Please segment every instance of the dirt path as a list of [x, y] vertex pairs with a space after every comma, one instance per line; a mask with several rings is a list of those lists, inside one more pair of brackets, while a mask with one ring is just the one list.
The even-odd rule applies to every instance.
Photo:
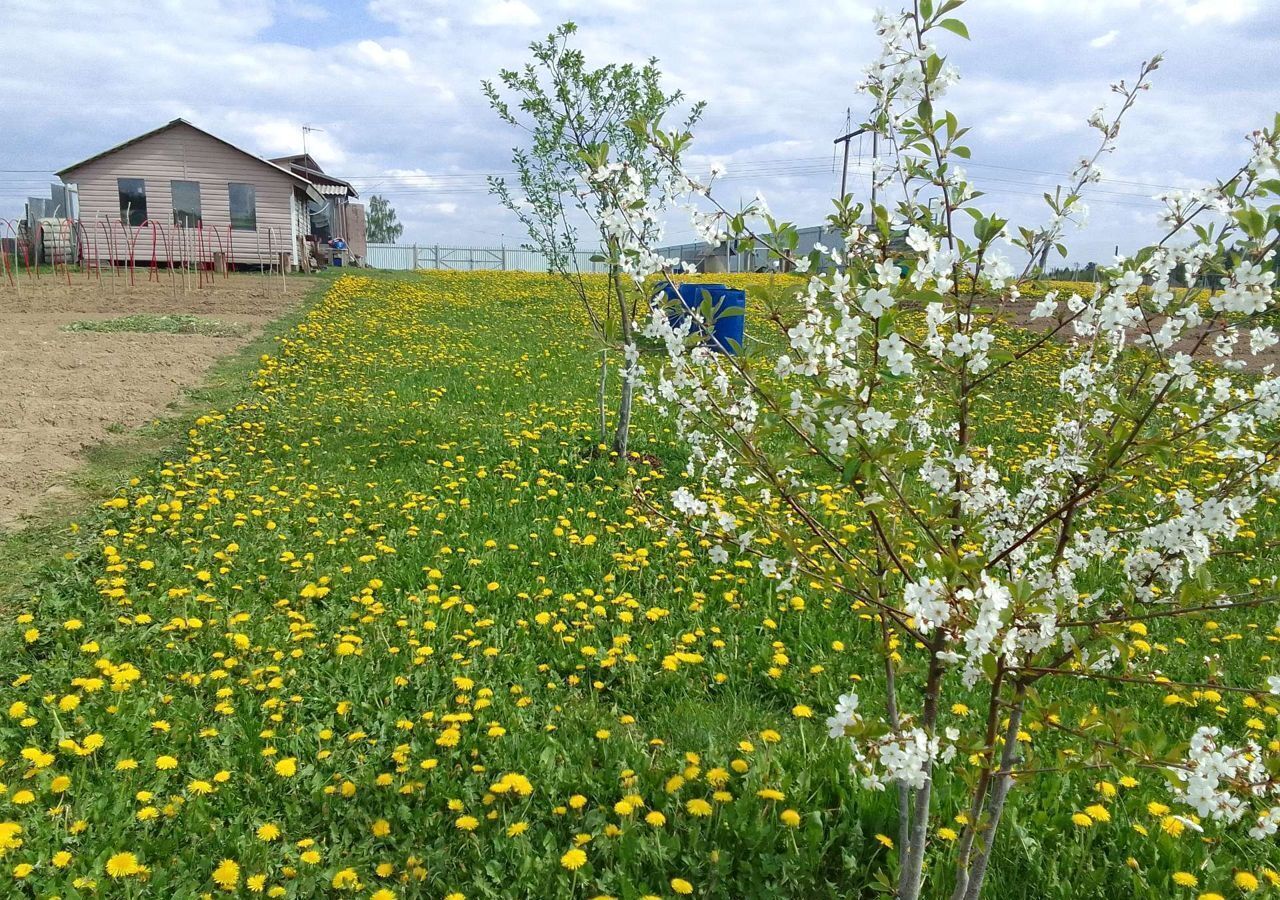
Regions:
[[[168, 281], [133, 286], [87, 281], [75, 275], [71, 286], [46, 274], [39, 282], [22, 281], [17, 289], [0, 280], [0, 531], [13, 529], [45, 499], [66, 491], [61, 482], [78, 467], [84, 450], [161, 415], [188, 387], [200, 383], [211, 364], [249, 342], [267, 324], [303, 298], [307, 286], [300, 279], [291, 281], [288, 295], [281, 297], [278, 281], [269, 289], [259, 276], [239, 275], [212, 288], [175, 291]], [[244, 333], [233, 337], [175, 334], [67, 332], [62, 327], [76, 321], [111, 318], [138, 313], [185, 313], [245, 327]]]

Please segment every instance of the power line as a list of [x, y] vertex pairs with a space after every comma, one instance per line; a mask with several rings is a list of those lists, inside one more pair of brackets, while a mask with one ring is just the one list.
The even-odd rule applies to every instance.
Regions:
[[[830, 173], [830, 160], [824, 156], [792, 156], [767, 158], [743, 162], [732, 167], [720, 180], [765, 175], [809, 175]], [[416, 172], [400, 170], [357, 175], [343, 174], [345, 179], [352, 182], [377, 180], [388, 181], [464, 182], [468, 180], [486, 180], [492, 177], [514, 177], [519, 173], [511, 172]], [[955, 163], [966, 168], [978, 168], [1071, 179], [1071, 173], [996, 164], [966, 161]], [[1163, 190], [1182, 190], [1183, 186], [1105, 177], [1101, 180], [1106, 183]], [[47, 175], [49, 180], [57, 178], [50, 171], [35, 169], [0, 169], [0, 175], [13, 174]], [[43, 179], [7, 178], [0, 177], [0, 183], [25, 184], [43, 183]], [[864, 158], [863, 154], [856, 154], [853, 159], [859, 162]]]

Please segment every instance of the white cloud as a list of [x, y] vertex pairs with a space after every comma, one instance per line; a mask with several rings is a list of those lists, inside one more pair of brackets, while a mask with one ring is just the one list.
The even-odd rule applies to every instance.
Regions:
[[1257, 0], [1165, 0], [1165, 4], [1192, 25], [1199, 25], [1216, 20], [1229, 24], [1239, 22], [1254, 15], [1260, 9]]
[[[966, 112], [965, 118], [982, 137], [991, 141], [1015, 141], [1022, 145], [1073, 135], [1081, 138], [1087, 131], [1085, 120], [1090, 111], [1107, 96], [1105, 85], [1075, 81], [1052, 86], [1032, 83], [1003, 83], [997, 80], [975, 77], [962, 80], [953, 91], [954, 103]], [[1077, 141], [1071, 141], [1078, 151], [1084, 147]]]
[[397, 48], [387, 49], [376, 41], [367, 39], [359, 42], [356, 46], [356, 50], [360, 57], [377, 68], [397, 69], [403, 71], [409, 71], [412, 67], [412, 62], [409, 55], [405, 50]]
[[1111, 45], [1120, 33], [1117, 29], [1113, 29], [1089, 41], [1089, 47], [1096, 49], [1100, 49]]
[[[253, 137], [247, 149], [254, 146], [265, 156], [271, 157], [289, 155], [302, 152], [303, 122], [283, 119], [270, 119], [249, 124], [246, 129]], [[347, 155], [338, 142], [328, 133], [321, 131], [312, 131], [306, 135], [307, 151], [328, 171], [332, 171], [346, 163]]]
[[1214, 21], [1233, 24], [1251, 17], [1261, 10], [1260, 0], [1073, 0], [1066, 4], [1059, 0], [1002, 0], [1006, 15], [1028, 13], [1049, 17], [1067, 17], [1086, 20], [1113, 19], [1119, 15], [1140, 14], [1154, 27], [1159, 27], [1158, 17], [1173, 16], [1185, 24], [1196, 25]]
[[483, 26], [530, 26], [538, 24], [541, 20], [537, 13], [521, 0], [491, 0], [480, 6], [472, 16], [471, 21], [475, 24]]

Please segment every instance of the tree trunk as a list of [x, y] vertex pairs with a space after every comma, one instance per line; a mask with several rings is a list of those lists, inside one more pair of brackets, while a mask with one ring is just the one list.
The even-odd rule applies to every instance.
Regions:
[[601, 359], [599, 375], [598, 398], [599, 433], [598, 443], [604, 444], [608, 438], [606, 405], [608, 365], [607, 358], [607, 347], [601, 347]]
[[632, 408], [633, 384], [631, 376], [624, 370], [622, 377], [622, 391], [619, 408], [617, 427], [614, 438], [613, 447], [620, 457], [625, 459], [628, 452], [629, 432]]
[[[897, 699], [896, 672], [892, 654], [892, 641], [886, 618], [881, 615], [882, 645], [884, 657], [886, 684], [886, 712], [891, 729], [895, 732], [899, 731], [901, 722]], [[900, 780], [896, 785], [899, 818], [898, 841], [900, 855], [905, 853], [910, 844], [910, 816], [912, 805], [911, 787], [905, 782]], [[879, 577], [883, 577], [882, 570]]]
[[[899, 851], [902, 867], [900, 874], [898, 894], [900, 900], [918, 900], [922, 888], [924, 859], [929, 833], [929, 816], [931, 809], [932, 773], [932, 760], [924, 763], [925, 783], [914, 794], [908, 846]], [[937, 657], [935, 649], [926, 680], [924, 703], [920, 725], [929, 737], [933, 737], [938, 713], [938, 698], [944, 670]]]
[[984, 743], [988, 757], [978, 782], [973, 791], [966, 826], [957, 847], [956, 868], [956, 884], [950, 900], [963, 900], [967, 892], [971, 865], [973, 861], [973, 845], [982, 823], [982, 817], [987, 805], [991, 781], [999, 773], [1000, 763], [994, 758], [999, 725], [999, 716], [1001, 708], [1001, 691], [1004, 675], [1004, 662], [1002, 656], [998, 663], [997, 673], [990, 687], [986, 729]]
[[621, 274], [616, 271], [611, 276], [613, 291], [617, 301], [617, 309], [624, 353], [624, 361], [621, 371], [621, 392], [616, 429], [613, 442], [613, 449], [624, 461], [628, 453], [629, 435], [634, 387], [629, 361], [625, 359], [625, 355], [632, 342], [632, 325], [622, 287]]
[[994, 784], [988, 809], [988, 821], [982, 847], [970, 870], [965, 900], [976, 900], [980, 896], [988, 865], [994, 846], [1006, 798], [1012, 785], [1012, 770], [1017, 760], [1017, 738], [1023, 710], [1023, 694], [1020, 690], [1011, 712], [1001, 759], [1000, 770]]

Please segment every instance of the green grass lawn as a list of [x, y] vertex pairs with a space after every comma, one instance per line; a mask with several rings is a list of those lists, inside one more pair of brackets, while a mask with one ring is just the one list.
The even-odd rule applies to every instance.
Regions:
[[[812, 585], [782, 597], [748, 567], [712, 565], [695, 536], [668, 533], [638, 501], [673, 489], [681, 454], [665, 422], [642, 408], [628, 464], [597, 454], [593, 438], [595, 364], [580, 310], [555, 280], [515, 272], [340, 278], [254, 366], [233, 363], [205, 406], [165, 433], [172, 448], [126, 461], [135, 476], [70, 531], [12, 537], [0, 549], [10, 624], [0, 635], [0, 824], [0, 881], [9, 896], [191, 896], [232, 891], [294, 897], [672, 897], [868, 897], [894, 855], [879, 836], [896, 834], [890, 796], [862, 792], [848, 775], [848, 749], [821, 725], [836, 697], [861, 677], [864, 704], [875, 702], [872, 617]], [[1274, 845], [1170, 833], [1147, 804], [1167, 796], [1161, 774], [1145, 771], [1131, 788], [1104, 771], [1029, 775], [1013, 797], [987, 892], [999, 898], [1192, 897], [1210, 889], [1231, 896], [1234, 872], [1280, 866]], [[1273, 617], [1238, 614], [1151, 627], [1132, 652], [1159, 656], [1170, 677], [1203, 678], [1205, 655], [1249, 685], [1272, 670]], [[1160, 691], [1081, 684], [1062, 691], [1061, 719], [1076, 720], [1096, 705], [1126, 705], [1181, 740], [1207, 717], [1276, 740], [1278, 711], [1202, 691], [1171, 704]], [[1033, 378], [994, 386], [991, 439], [1034, 444], [1050, 386]], [[1248, 540], [1214, 564], [1225, 591], [1278, 571], [1273, 553], [1249, 549], [1280, 531], [1265, 505]], [[940, 831], [928, 857], [933, 897], [947, 887], [951, 846]], [[963, 784], [945, 775], [937, 785], [943, 820], [961, 810]], [[1025, 737], [1052, 764], [1056, 737], [1034, 718]], [[1098, 803], [1108, 812], [1087, 829], [1071, 824], [1072, 813]], [[1174, 871], [1194, 873], [1198, 889], [1174, 886]]]

